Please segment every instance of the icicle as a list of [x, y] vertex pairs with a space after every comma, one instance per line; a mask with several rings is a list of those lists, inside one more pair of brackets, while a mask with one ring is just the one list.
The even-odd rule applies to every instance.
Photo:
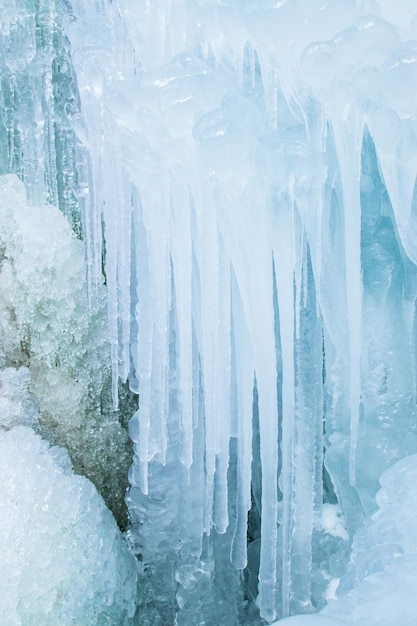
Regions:
[[[104, 174], [105, 158], [106, 154], [113, 152], [113, 148], [108, 145], [104, 138], [104, 133], [102, 133], [98, 154], [98, 158], [94, 158], [93, 167], [94, 187], [97, 191], [95, 196], [96, 212], [103, 214], [104, 228], [104, 235], [106, 240], [107, 248], [105, 259], [105, 270], [108, 293], [108, 313], [112, 368], [112, 396], [114, 409], [117, 410], [118, 406], [119, 351], [118, 304], [118, 286], [117, 281], [118, 247], [119, 213], [117, 209], [119, 200], [117, 191], [119, 180], [120, 169], [116, 167], [116, 177], [111, 180]], [[103, 113], [101, 109], [100, 120], [103, 124]]]
[[87, 293], [90, 312], [98, 292], [98, 287], [103, 283], [102, 264], [103, 253], [102, 248], [102, 238], [103, 240], [101, 209], [96, 204], [92, 187], [93, 176], [92, 171], [92, 162], [93, 160], [86, 150], [78, 146], [77, 149], [77, 162], [78, 184], [74, 191], [79, 201], [85, 250], [87, 281]]
[[247, 564], [247, 515], [251, 505], [251, 473], [252, 451], [252, 422], [253, 382], [254, 370], [253, 351], [244, 313], [244, 309], [234, 273], [232, 279], [232, 311], [233, 337], [236, 390], [236, 412], [238, 451], [238, 463], [236, 505], [236, 524], [231, 549], [231, 560], [236, 569], [244, 569]]
[[358, 434], [361, 393], [361, 320], [362, 298], [361, 257], [360, 247], [361, 229], [360, 181], [360, 164], [363, 129], [363, 118], [359, 112], [353, 111], [346, 122], [337, 118], [332, 120], [332, 125], [342, 184], [342, 191], [344, 204], [345, 234], [346, 280], [347, 306], [349, 343], [349, 380], [350, 426], [349, 478], [351, 486], [355, 485], [356, 450]]
[[295, 614], [308, 612], [312, 610], [311, 596], [312, 538], [314, 523], [321, 506], [322, 482], [322, 465], [317, 467], [318, 458], [321, 460], [322, 436], [322, 413], [323, 409], [322, 388], [322, 342], [321, 321], [316, 313], [315, 290], [309, 252], [306, 248], [304, 254], [305, 261], [301, 284], [295, 286], [302, 291], [300, 318], [300, 335], [295, 345], [295, 372], [296, 376], [295, 397], [294, 456], [294, 487], [291, 538], [291, 585], [290, 612]]
[[366, 119], [367, 124], [375, 145], [384, 180], [394, 212], [401, 242], [408, 256], [413, 262], [417, 264], [417, 223], [415, 211], [412, 210], [412, 201], [417, 175], [417, 129], [415, 120], [402, 119], [393, 111], [383, 111], [376, 107], [369, 107]]
[[[323, 240], [322, 232], [323, 228], [324, 187], [326, 179], [328, 167], [326, 160], [327, 121], [320, 104], [309, 100], [303, 103], [302, 110], [307, 135], [308, 147], [308, 158], [306, 164], [308, 166], [310, 183], [307, 189], [303, 185], [299, 185], [295, 190], [297, 206], [301, 213], [308, 241], [317, 293], [321, 293], [321, 287]], [[317, 298], [317, 313], [319, 313], [320, 298]]]
[[295, 327], [294, 310], [294, 232], [293, 228], [294, 210], [291, 198], [281, 198], [279, 202], [275, 230], [274, 260], [278, 299], [282, 360], [282, 441], [281, 445], [282, 455], [281, 488], [283, 495], [282, 544], [282, 611], [284, 617], [289, 616], [291, 587], [291, 530], [293, 509], [294, 455], [294, 344]]
[[[277, 487], [278, 452], [278, 430], [276, 384], [275, 351], [268, 355], [268, 347], [263, 343], [256, 348], [263, 348], [268, 356], [263, 362], [263, 366], [256, 360], [256, 372], [258, 393], [262, 472], [262, 507], [261, 530], [261, 551], [259, 577], [259, 596], [257, 601], [261, 616], [269, 621], [276, 619], [277, 567], [277, 520], [278, 510]], [[273, 337], [268, 338], [273, 341]]]
[[[149, 265], [148, 271], [149, 275], [147, 286], [149, 290], [137, 297], [139, 306], [143, 305], [144, 300], [148, 301], [146, 308], [146, 326], [141, 328], [141, 321], [143, 326], [144, 318], [138, 314], [137, 322], [144, 346], [137, 350], [143, 360], [143, 373], [139, 370], [138, 380], [149, 388], [151, 406], [145, 410], [150, 410], [149, 424], [148, 461], [158, 454], [165, 455], [167, 438], [168, 365], [169, 341], [169, 312], [171, 304], [170, 282], [171, 270], [169, 251], [169, 177], [163, 169], [160, 174], [166, 185], [149, 186], [141, 191], [143, 229], [145, 229], [147, 257]], [[138, 282], [140, 281], [140, 266], [137, 262]]]
[[192, 462], [193, 430], [192, 383], [192, 272], [192, 245], [191, 241], [190, 200], [188, 194], [175, 187], [171, 191], [172, 214], [171, 225], [171, 243], [170, 248], [174, 274], [175, 298], [177, 317], [178, 373], [179, 381], [178, 381], [181, 418], [181, 447], [180, 458], [186, 468], [190, 467]]
[[231, 316], [230, 305], [231, 288], [230, 281], [230, 261], [220, 233], [217, 233], [219, 244], [218, 252], [219, 256], [219, 307], [216, 338], [216, 361], [217, 365], [216, 390], [217, 412], [221, 415], [218, 423], [219, 431], [219, 449], [217, 461], [215, 491], [214, 514], [213, 520], [218, 533], [225, 533], [229, 523], [228, 514], [228, 490], [227, 486], [228, 478], [230, 430], [230, 390], [231, 378], [230, 374], [231, 360], [231, 335], [230, 322]]
[[[295, 300], [294, 304], [295, 324], [295, 340], [299, 340], [300, 334], [301, 312], [304, 303], [303, 298], [306, 298], [306, 290], [302, 288], [303, 283], [302, 281], [306, 271], [306, 251], [307, 243], [304, 230], [298, 223], [299, 236], [295, 238], [294, 244], [296, 248], [294, 256], [295, 261], [294, 276], [294, 283], [295, 289], [294, 294]], [[295, 219], [299, 218], [297, 210], [295, 214]]]
[[[138, 388], [140, 406], [131, 421], [131, 436], [135, 444], [135, 449], [140, 467], [140, 486], [144, 494], [148, 494], [148, 462], [149, 458], [148, 445], [150, 422], [151, 392], [150, 388], [151, 382], [152, 345], [153, 330], [151, 304], [149, 296], [151, 289], [151, 281], [147, 242], [147, 234], [143, 223], [141, 214], [142, 204], [138, 201], [134, 226], [137, 280], [136, 285], [136, 309], [134, 313], [136, 317], [138, 326], [136, 341], [132, 348], [133, 363], [135, 367], [135, 377], [139, 384]], [[132, 434], [132, 425], [135, 430]]]
[[202, 324], [201, 351], [204, 394], [206, 445], [205, 457], [206, 461], [206, 517], [205, 532], [209, 533], [212, 524], [213, 504], [214, 477], [216, 466], [216, 456], [219, 452], [219, 430], [220, 420], [225, 419], [223, 414], [224, 408], [217, 405], [217, 378], [219, 374], [217, 364], [216, 345], [217, 331], [219, 315], [219, 295], [217, 286], [219, 282], [218, 240], [217, 227], [214, 217], [214, 207], [207, 208], [207, 198], [204, 207], [197, 204], [197, 216], [200, 224], [199, 233], [199, 266], [202, 294]]

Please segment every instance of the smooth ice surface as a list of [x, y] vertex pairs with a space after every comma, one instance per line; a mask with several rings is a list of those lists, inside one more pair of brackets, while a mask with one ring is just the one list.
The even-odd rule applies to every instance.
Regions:
[[8, 368], [0, 375], [0, 472], [2, 479], [0, 506], [0, 551], [1, 555], [0, 604], [0, 622], [6, 626], [39, 626], [111, 624], [124, 625], [133, 624], [132, 619], [136, 609], [137, 593], [137, 566], [113, 517], [91, 482], [85, 478], [74, 474], [67, 451], [59, 447], [52, 447], [25, 424], [31, 421], [34, 426], [38, 417], [33, 398], [28, 392], [29, 374], [26, 368], [14, 369]]

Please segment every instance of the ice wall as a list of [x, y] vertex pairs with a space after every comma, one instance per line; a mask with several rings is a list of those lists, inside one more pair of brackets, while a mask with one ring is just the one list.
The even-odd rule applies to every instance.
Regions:
[[343, 626], [343, 624], [355, 624], [355, 626], [390, 626], [397, 623], [413, 626], [416, 616], [414, 599], [417, 581], [416, 539], [415, 535], [416, 519], [415, 499], [417, 460], [416, 454], [404, 458], [381, 475], [381, 488], [376, 497], [379, 509], [355, 536], [348, 570], [339, 587], [339, 598], [316, 616], [293, 617], [276, 623], [291, 626]]
[[[416, 17], [412, 2], [358, 1], [161, 1], [141, 4], [133, 1], [87, 3], [73, 0], [65, 23], [80, 94], [80, 111], [73, 116], [74, 130], [89, 152], [89, 196], [87, 244], [93, 267], [99, 268], [101, 219], [104, 226], [115, 401], [118, 376], [140, 394], [140, 407], [130, 423], [136, 454], [130, 474], [131, 533], [149, 565], [150, 579], [160, 581], [163, 608], [177, 624], [192, 624], [214, 609], [194, 605], [200, 586], [219, 604], [220, 591], [215, 589], [215, 568], [226, 571], [226, 550], [238, 571], [247, 566], [247, 518], [261, 520], [250, 549], [249, 578], [259, 576], [252, 590], [263, 619], [269, 620], [318, 607], [330, 564], [319, 555], [323, 547], [322, 504], [338, 498], [351, 536], [374, 507], [379, 475], [386, 467], [417, 448], [415, 428], [415, 299], [416, 295], [415, 186], [417, 168], [416, 99]], [[231, 573], [229, 608], [241, 583]], [[318, 592], [312, 589], [312, 570], [318, 573]], [[214, 554], [224, 532], [227, 547]]]
[[[15, 179], [2, 180], [0, 245], [2, 316], [1, 366], [29, 365], [42, 412], [61, 424], [64, 438], [77, 431], [78, 407], [88, 408], [93, 440], [103, 427], [94, 413], [107, 359], [98, 327], [92, 343], [92, 314], [101, 307], [103, 271], [106, 279], [114, 409], [118, 408], [120, 380], [141, 397], [129, 427], [136, 453], [129, 474], [130, 542], [141, 558], [144, 592], [139, 609], [141, 625], [171, 623], [178, 625], [258, 623], [320, 608], [344, 570], [349, 542], [374, 508], [379, 475], [399, 459], [417, 451], [415, 394], [416, 204], [416, 11], [412, 0], [283, 0], [184, 0], [68, 2], [10, 0], [0, 17], [1, 104], [0, 109], [0, 173], [16, 172], [25, 183], [30, 203]], [[89, 309], [81, 307], [83, 288], [76, 282], [84, 269], [72, 239], [46, 201], [58, 205], [84, 239]], [[100, 440], [110, 468], [120, 467], [116, 439], [125, 435], [115, 422]], [[339, 531], [327, 521], [339, 503], [348, 530]], [[44, 246], [46, 217], [53, 225], [51, 247]], [[26, 248], [37, 262], [30, 266]]]

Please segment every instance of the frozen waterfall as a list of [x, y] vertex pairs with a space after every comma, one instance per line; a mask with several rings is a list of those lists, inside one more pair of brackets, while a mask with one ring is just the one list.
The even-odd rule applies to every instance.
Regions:
[[[0, 381], [23, 377], [37, 408], [10, 415], [9, 386], [0, 385], [0, 427], [26, 440], [31, 427], [54, 447], [67, 447], [75, 470], [92, 480], [123, 528], [123, 494], [130, 453], [126, 423], [134, 447], [126, 499], [129, 521], [125, 535], [136, 565], [118, 533], [113, 545], [124, 571], [109, 594], [113, 621], [139, 626], [260, 625], [289, 617], [289, 624], [411, 625], [417, 622], [411, 599], [417, 591], [417, 508], [413, 501], [417, 468], [416, 358], [417, 354], [417, 5], [412, 0], [166, 0], [4, 0], [0, 13], [0, 175], [0, 256]], [[129, 594], [116, 601], [128, 578], [131, 571]], [[131, 609], [137, 575], [140, 592]], [[79, 480], [67, 468], [65, 481]]]

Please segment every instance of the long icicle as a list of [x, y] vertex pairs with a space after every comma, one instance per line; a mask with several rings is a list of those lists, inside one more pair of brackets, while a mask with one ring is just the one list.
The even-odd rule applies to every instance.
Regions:
[[350, 432], [349, 471], [349, 480], [351, 485], [355, 486], [356, 464], [356, 450], [358, 434], [361, 393], [361, 322], [362, 300], [361, 255], [361, 214], [360, 191], [361, 152], [363, 132], [363, 117], [359, 111], [353, 110], [347, 120], [340, 119], [337, 115], [332, 119], [332, 125], [341, 178], [344, 207], [344, 218], [346, 273], [347, 312], [348, 320], [349, 372]]

